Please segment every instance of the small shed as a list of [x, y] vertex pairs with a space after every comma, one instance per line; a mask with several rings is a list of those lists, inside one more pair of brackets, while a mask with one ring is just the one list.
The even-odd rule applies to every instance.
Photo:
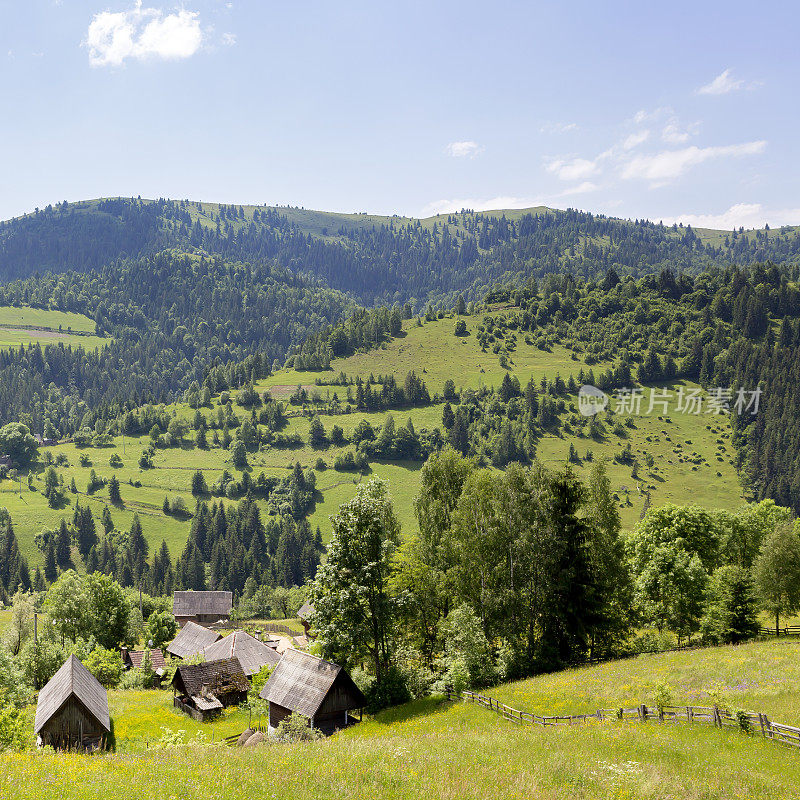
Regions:
[[309, 637], [311, 615], [314, 613], [314, 607], [309, 601], [305, 601], [298, 611], [297, 615], [303, 625], [305, 637]]
[[174, 699], [174, 706], [198, 721], [202, 722], [214, 715], [224, 707], [240, 704], [246, 700], [250, 684], [237, 657], [178, 667], [172, 682], [175, 694]]
[[275, 666], [281, 658], [277, 651], [241, 630], [237, 630], [207, 647], [203, 651], [206, 661], [235, 658], [239, 660], [245, 674], [248, 678], [256, 674], [266, 665]]
[[350, 712], [358, 709], [360, 718], [366, 699], [346, 671], [339, 665], [293, 649], [287, 649], [259, 696], [269, 702], [269, 729], [273, 732], [284, 718], [293, 713], [301, 714], [309, 719], [310, 725], [328, 735], [355, 722]]
[[229, 620], [232, 609], [232, 591], [175, 591], [173, 601], [173, 613], [180, 627], [191, 621], [202, 625], [206, 625]]
[[107, 746], [111, 728], [106, 690], [81, 662], [72, 654], [39, 693], [35, 717], [34, 731], [40, 744], [62, 749], [97, 750]]
[[222, 638], [221, 634], [190, 621], [186, 623], [166, 649], [169, 654], [180, 659], [185, 659], [202, 652], [207, 647]]

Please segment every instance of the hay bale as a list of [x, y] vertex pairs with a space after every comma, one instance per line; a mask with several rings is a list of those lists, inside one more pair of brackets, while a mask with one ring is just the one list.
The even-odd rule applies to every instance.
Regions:
[[246, 741], [243, 746], [246, 747], [253, 747], [265, 742], [266, 739], [262, 732], [255, 732]]
[[237, 741], [237, 747], [241, 747], [245, 745], [249, 738], [252, 737], [255, 732], [252, 728], [248, 728], [241, 734]]

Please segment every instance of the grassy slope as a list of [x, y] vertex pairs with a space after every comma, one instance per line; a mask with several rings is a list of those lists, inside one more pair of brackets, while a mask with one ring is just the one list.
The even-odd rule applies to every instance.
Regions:
[[[141, 753], [142, 740], [163, 718], [193, 734], [192, 723], [161, 709], [164, 703], [158, 693], [132, 693], [128, 702], [111, 694], [112, 715], [124, 710], [130, 719], [114, 723], [121, 746], [118, 755], [90, 758], [49, 754], [0, 756], [0, 780], [10, 796], [27, 799], [72, 798], [86, 800], [131, 794], [141, 798], [207, 798], [212, 784], [214, 795], [235, 800], [270, 798], [425, 798], [429, 800], [487, 797], [505, 798], [653, 798], [674, 800], [796, 797], [800, 766], [797, 752], [751, 737], [702, 725], [610, 724], [552, 729], [518, 727], [481, 708], [460, 704], [447, 705], [434, 698], [396, 708], [330, 739], [310, 745], [280, 745], [254, 750], [191, 748]], [[742, 647], [655, 655], [537, 678], [491, 690], [492, 695], [527, 702], [531, 710], [569, 710], [652, 700], [655, 687], [664, 681], [675, 687], [675, 698], [696, 703], [722, 685], [735, 705], [752, 706], [786, 722], [798, 721], [800, 665], [795, 644], [765, 643]], [[212, 726], [216, 737], [233, 725], [230, 718]]]
[[106, 339], [94, 335], [95, 327], [94, 321], [87, 317], [76, 313], [20, 307], [6, 307], [0, 307], [0, 348], [7, 348], [37, 342], [44, 344], [55, 344], [60, 342], [66, 345], [79, 346], [89, 349], [96, 349], [106, 343]]
[[[624, 525], [630, 529], [640, 517], [648, 486], [655, 506], [667, 502], [696, 503], [709, 507], [735, 507], [744, 500], [731, 460], [730, 428], [725, 418], [674, 414], [668, 420], [654, 416], [638, 418], [623, 440], [609, 431], [604, 441], [547, 435], [538, 442], [538, 457], [553, 468], [564, 463], [572, 442], [582, 459], [590, 448], [595, 457], [606, 456], [612, 459], [629, 441], [636, 455], [652, 454], [656, 463], [650, 475], [643, 467], [640, 474], [641, 494], [629, 467], [610, 462], [609, 473], [618, 498]], [[81, 468], [77, 447], [67, 444], [50, 448], [53, 454], [65, 453], [71, 466], [59, 469], [67, 487], [74, 476], [79, 492], [84, 493], [92, 466], [100, 477], [118, 476], [125, 507], [111, 510], [117, 528], [127, 530], [136, 510], [152, 548], [166, 540], [173, 555], [179, 554], [188, 535], [190, 522], [162, 514], [163, 497], [181, 495], [190, 509], [195, 505], [189, 491], [191, 473], [202, 468], [210, 486], [225, 467], [235, 474], [226, 451], [216, 448], [200, 451], [187, 440], [183, 447], [157, 451], [154, 470], [141, 471], [137, 460], [150, 439], [125, 437], [116, 439], [112, 447], [85, 450], [93, 465]], [[343, 401], [347, 391], [341, 386], [312, 386], [315, 379], [329, 380], [343, 371], [351, 377], [395, 373], [401, 382], [410, 368], [420, 371], [432, 392], [441, 390], [446, 379], [452, 377], [464, 388], [499, 385], [504, 372], [495, 353], [482, 353], [473, 333], [483, 317], [466, 318], [473, 335], [456, 338], [453, 318], [406, 327], [406, 335], [387, 344], [384, 348], [335, 361], [330, 372], [308, 374], [285, 369], [257, 385], [259, 390], [270, 389], [276, 397], [286, 398], [299, 382], [322, 394], [336, 391]], [[354, 493], [359, 476], [330, 469], [342, 448], [313, 449], [307, 445], [294, 449], [267, 449], [249, 456], [253, 476], [263, 472], [281, 477], [296, 460], [310, 468], [321, 456], [330, 468], [317, 472], [318, 501], [311, 514], [312, 525], [319, 525], [326, 538], [331, 532], [329, 516]], [[55, 527], [63, 516], [70, 518], [74, 508], [50, 509], [40, 492], [30, 492], [24, 482], [21, 497], [17, 485], [7, 481], [0, 482], [0, 505], [9, 507], [23, 551], [36, 565], [43, 557], [33, 544], [33, 536], [44, 527]], [[511, 367], [523, 385], [532, 377], [576, 374], [585, 363], [561, 346], [548, 353], [528, 344], [519, 336]], [[372, 463], [373, 474], [386, 479], [404, 530], [415, 528], [412, 501], [418, 490], [421, 463]], [[416, 429], [441, 426], [442, 405], [391, 412], [399, 426], [411, 419]], [[337, 423], [348, 437], [363, 418], [377, 428], [383, 424], [385, 413], [355, 413], [322, 417], [327, 430]], [[308, 441], [309, 419], [292, 416], [284, 433], [296, 432]], [[102, 488], [89, 500], [98, 520], [108, 492]], [[177, 415], [191, 421], [195, 410], [178, 403], [170, 408]], [[109, 466], [109, 458], [116, 450], [125, 466], [116, 469]], [[579, 474], [587, 475], [591, 465], [584, 461], [574, 467]], [[206, 416], [216, 414], [217, 399], [212, 409], [203, 409]], [[40, 470], [33, 486], [42, 490]], [[247, 412], [236, 406], [236, 412], [242, 419]]]

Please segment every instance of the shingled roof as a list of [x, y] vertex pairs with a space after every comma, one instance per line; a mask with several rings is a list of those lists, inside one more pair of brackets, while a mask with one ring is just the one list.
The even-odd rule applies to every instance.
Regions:
[[181, 659], [186, 658], [201, 652], [207, 647], [221, 638], [221, 634], [190, 621], [188, 621], [166, 649], [169, 654]]
[[[150, 657], [153, 670], [164, 669], [167, 665], [163, 655], [160, 649], [155, 648], [150, 650]], [[136, 669], [141, 669], [145, 650], [139, 651], [127, 651], [127, 654], [133, 668]]]
[[38, 734], [43, 727], [62, 707], [71, 697], [75, 697], [106, 731], [111, 730], [107, 696], [106, 691], [100, 683], [78, 659], [75, 655], [71, 655], [39, 693], [35, 718], [34, 732]]
[[204, 650], [204, 655], [207, 661], [226, 658], [238, 658], [246, 676], [251, 676], [259, 672], [264, 665], [276, 665], [280, 660], [280, 656], [274, 649], [263, 643], [241, 630], [238, 630], [208, 646]]
[[237, 658], [215, 660], [198, 664], [184, 665], [177, 667], [173, 683], [176, 689], [182, 694], [193, 697], [207, 697], [211, 695], [217, 698], [236, 691], [249, 692], [250, 684]]
[[297, 613], [297, 617], [305, 621], [309, 621], [310, 616], [314, 611], [314, 607], [309, 601], [305, 601], [298, 611]]
[[182, 617], [200, 615], [229, 615], [232, 609], [232, 592], [228, 591], [175, 591], [173, 601], [173, 614], [177, 617]]
[[365, 702], [363, 695], [347, 673], [341, 666], [293, 649], [287, 649], [260, 694], [260, 698], [310, 718], [316, 714], [337, 678], [347, 683], [349, 689], [356, 701], [355, 707], [363, 706]]

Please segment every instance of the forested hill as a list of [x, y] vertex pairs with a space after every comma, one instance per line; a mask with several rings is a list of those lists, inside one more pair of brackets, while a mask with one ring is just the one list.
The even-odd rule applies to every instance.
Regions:
[[337, 214], [300, 209], [206, 204], [187, 201], [112, 199], [51, 206], [0, 225], [0, 282], [44, 272], [93, 271], [119, 258], [151, 255], [167, 247], [219, 255], [228, 259], [285, 266], [296, 273], [311, 275], [367, 304], [413, 301], [418, 307], [428, 302], [452, 304], [459, 293], [474, 300], [499, 283], [517, 284], [555, 272], [566, 272], [587, 278], [599, 277], [612, 267], [620, 274], [638, 277], [666, 269], [696, 274], [710, 267], [771, 261], [800, 265], [800, 232], [793, 228], [747, 232], [710, 231], [609, 218], [571, 210], [534, 209], [475, 213], [468, 211], [426, 219]]
[[164, 250], [156, 255], [118, 262], [94, 272], [51, 274], [0, 286], [0, 306], [30, 306], [75, 311], [94, 318], [98, 333], [109, 338], [107, 344], [97, 352], [55, 344], [0, 351], [0, 424], [25, 414], [38, 432], [45, 418], [57, 419], [60, 431], [75, 431], [87, 410], [119, 401], [134, 403], [151, 399], [166, 399], [202, 380], [216, 367], [217, 384], [236, 386], [267, 373], [276, 361], [282, 364], [289, 348], [303, 341], [309, 334], [339, 319], [356, 307], [349, 297], [281, 269], [267, 265], [254, 266], [224, 259]]

